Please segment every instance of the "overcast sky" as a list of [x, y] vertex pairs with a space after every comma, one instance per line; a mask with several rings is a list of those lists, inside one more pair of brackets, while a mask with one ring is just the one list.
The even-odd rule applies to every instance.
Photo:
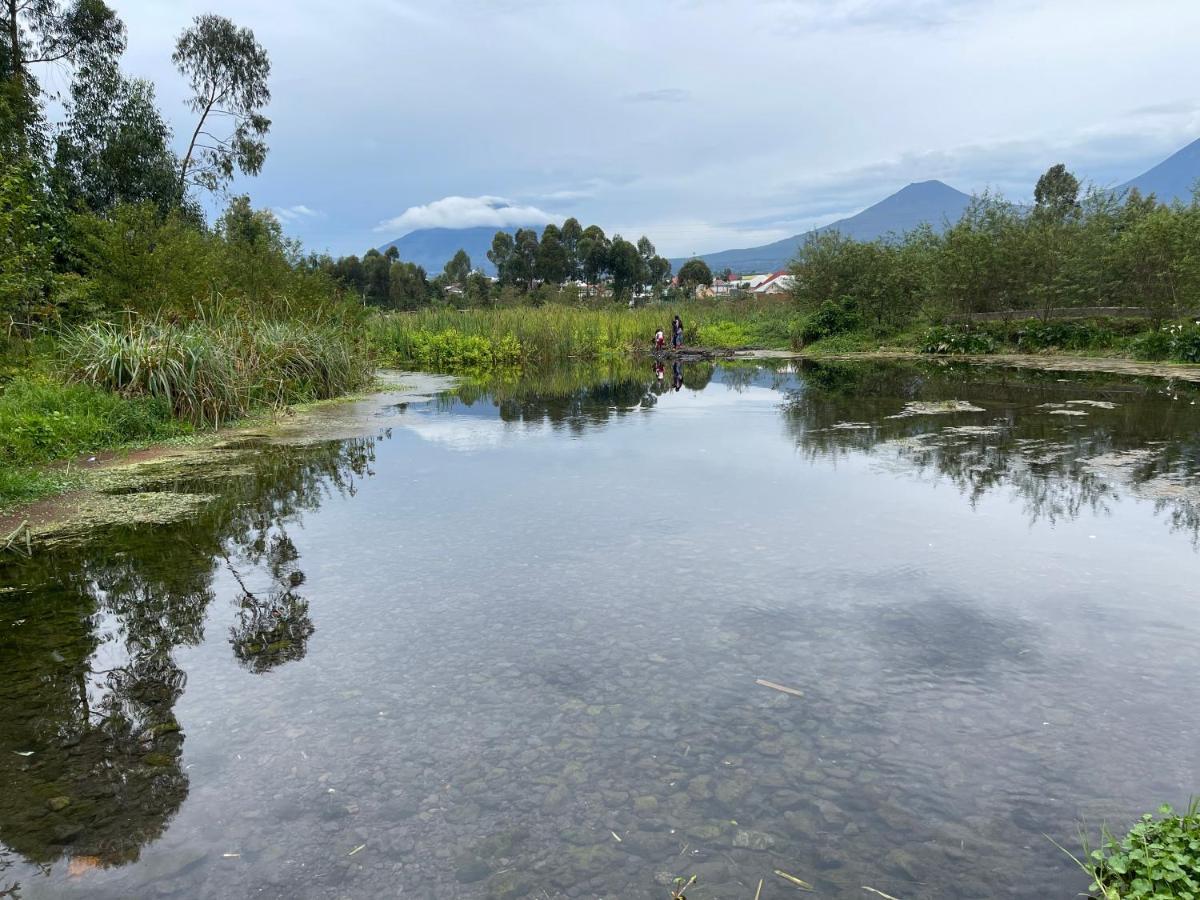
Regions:
[[270, 151], [262, 176], [237, 183], [259, 205], [274, 208], [310, 249], [357, 253], [424, 225], [521, 224], [573, 216], [632, 238], [645, 233], [670, 256], [764, 243], [852, 213], [913, 181], [939, 178], [968, 193], [990, 187], [1014, 197], [1027, 196], [1038, 173], [1059, 160], [1095, 183], [1115, 185], [1200, 136], [1200, 2], [1193, 0], [841, 0], [321, 0], [110, 0], [129, 27], [127, 71], [153, 80], [178, 137], [191, 132], [181, 82], [169, 62], [175, 36], [197, 12], [219, 12], [252, 29], [273, 60]]

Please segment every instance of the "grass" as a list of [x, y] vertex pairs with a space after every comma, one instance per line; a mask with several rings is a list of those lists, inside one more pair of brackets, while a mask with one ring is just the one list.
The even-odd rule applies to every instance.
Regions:
[[368, 340], [386, 363], [458, 372], [529, 363], [558, 363], [570, 360], [596, 361], [650, 346], [655, 330], [666, 329], [677, 312], [685, 323], [685, 343], [694, 346], [752, 346], [785, 348], [791, 346], [796, 317], [793, 304], [785, 299], [768, 297], [721, 303], [692, 303], [677, 306], [659, 305], [634, 309], [619, 307], [591, 309], [559, 305], [464, 311], [441, 309], [377, 315], [367, 323]]
[[180, 323], [142, 321], [124, 326], [97, 322], [67, 330], [55, 342], [41, 341], [6, 347], [0, 362], [0, 510], [62, 491], [77, 484], [68, 466], [49, 468], [50, 463], [100, 451], [154, 443], [243, 418], [256, 411], [338, 397], [370, 384], [373, 366], [364, 343], [335, 324], [228, 317]]
[[182, 324], [143, 322], [121, 327], [108, 323], [92, 323], [68, 331], [61, 340], [64, 368], [70, 379], [131, 398], [143, 397], [161, 401], [179, 418], [195, 424], [216, 426], [244, 416], [257, 407], [275, 407], [332, 398], [359, 388], [370, 381], [372, 366], [360, 344], [333, 326], [290, 321], [232, 319], [214, 323], [199, 321]]

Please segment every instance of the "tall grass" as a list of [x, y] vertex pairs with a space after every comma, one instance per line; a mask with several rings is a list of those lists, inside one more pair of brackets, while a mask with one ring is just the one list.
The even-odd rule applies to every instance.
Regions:
[[270, 407], [335, 397], [364, 385], [370, 377], [370, 362], [363, 347], [334, 325], [318, 325], [297, 321], [232, 318], [218, 321], [202, 319], [181, 324], [155, 320], [133, 322], [124, 326], [94, 322], [67, 331], [62, 338], [62, 355], [70, 379], [130, 397], [151, 397], [165, 402], [176, 416], [199, 425], [219, 425], [264, 405]]
[[740, 302], [627, 308], [590, 309], [556, 305], [480, 310], [431, 309], [412, 313], [378, 314], [367, 323], [368, 338], [385, 359], [393, 363], [449, 371], [457, 371], [523, 362], [556, 363], [571, 360], [599, 360], [649, 346], [657, 328], [668, 332], [672, 316], [678, 313], [685, 323], [685, 342], [696, 347], [706, 340], [734, 340], [718, 346], [789, 347], [793, 342], [798, 320], [787, 298], [755, 298]]

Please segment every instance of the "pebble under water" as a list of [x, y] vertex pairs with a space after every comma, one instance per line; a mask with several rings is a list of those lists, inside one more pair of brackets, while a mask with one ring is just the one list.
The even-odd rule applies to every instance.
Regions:
[[111, 528], [85, 542], [0, 566], [0, 897], [176, 897], [669, 898], [674, 877], [699, 877], [687, 898], [755, 898], [804, 896], [782, 871], [827, 897], [966, 898], [1073, 898], [1088, 879], [1051, 840], [1078, 851], [1079, 828], [1123, 830], [1139, 814], [1200, 792], [1200, 606], [1200, 409], [1197, 388], [1156, 380], [938, 365], [778, 364], [538, 373], [495, 385], [466, 383], [427, 402], [379, 408], [372, 436], [303, 447], [230, 444], [230, 475], [165, 483], [161, 489], [217, 495], [197, 514], [173, 526]]

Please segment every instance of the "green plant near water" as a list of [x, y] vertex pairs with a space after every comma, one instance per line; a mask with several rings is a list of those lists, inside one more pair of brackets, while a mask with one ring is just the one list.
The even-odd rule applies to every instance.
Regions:
[[745, 327], [735, 322], [727, 321], [719, 321], [711, 324], [701, 325], [697, 330], [700, 345], [705, 347], [726, 348], [739, 348], [749, 346], [753, 340]]
[[922, 353], [941, 354], [988, 354], [998, 352], [998, 342], [989, 332], [966, 325], [935, 325], [928, 329], [922, 339], [920, 349]]
[[105, 322], [91, 323], [68, 330], [62, 338], [62, 358], [70, 379], [129, 397], [149, 397], [166, 403], [176, 416], [199, 425], [216, 425], [243, 416], [255, 408], [332, 398], [368, 383], [371, 369], [366, 351], [332, 324], [231, 318], [223, 321], [199, 320], [181, 324], [155, 320], [120, 326]]
[[1167, 804], [1159, 809], [1160, 819], [1146, 813], [1120, 841], [1105, 828], [1102, 846], [1093, 850], [1085, 849], [1085, 858], [1077, 861], [1093, 879], [1090, 890], [1103, 900], [1198, 900], [1200, 896], [1200, 798], [1192, 800], [1185, 813], [1177, 813]]

